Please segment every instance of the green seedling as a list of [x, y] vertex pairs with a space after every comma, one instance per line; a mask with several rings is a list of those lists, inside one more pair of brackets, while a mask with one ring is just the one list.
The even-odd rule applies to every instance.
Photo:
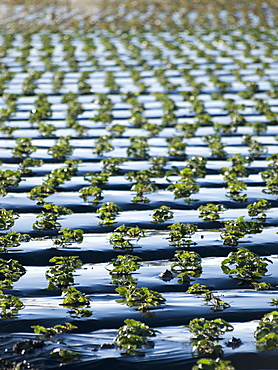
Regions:
[[268, 201], [264, 199], [259, 198], [257, 201], [252, 203], [247, 206], [248, 211], [248, 215], [252, 217], [256, 217], [259, 219], [257, 220], [263, 221], [267, 218], [266, 217], [265, 211], [271, 208], [271, 203]]
[[55, 265], [51, 267], [46, 271], [46, 278], [49, 282], [48, 289], [63, 289], [68, 287], [74, 283], [74, 271], [82, 267], [82, 263], [78, 256], [70, 256], [66, 257], [54, 257], [48, 261]]
[[194, 235], [197, 230], [197, 225], [191, 224], [185, 224], [178, 222], [167, 227], [171, 229], [171, 230], [169, 234], [169, 243], [172, 245], [181, 247], [182, 246], [189, 246], [193, 243], [190, 239], [192, 235]]
[[[129, 255], [118, 255], [116, 259], [112, 260], [106, 267], [109, 272], [110, 275], [129, 275], [140, 268], [138, 261], [142, 259], [141, 258], [137, 256]], [[110, 269], [108, 268], [111, 264], [114, 268]]]
[[114, 249], [119, 249], [128, 250], [133, 248], [134, 246], [132, 243], [133, 239], [134, 240], [138, 241], [141, 237], [145, 237], [146, 230], [142, 229], [137, 226], [135, 227], [131, 227], [124, 225], [123, 225], [119, 227], [115, 229], [115, 230], [111, 235], [109, 240], [110, 244], [112, 244]]
[[18, 311], [24, 308], [24, 304], [23, 303], [19, 298], [12, 295], [6, 294], [5, 294], [0, 289], [0, 299], [1, 317], [4, 319], [12, 319], [18, 317], [15, 315], [19, 312]]
[[220, 218], [219, 212], [223, 212], [227, 209], [226, 208], [225, 206], [221, 204], [216, 204], [208, 203], [205, 205], [201, 205], [198, 209], [200, 213], [200, 217], [205, 221], [214, 221]]
[[12, 289], [12, 287], [13, 283], [19, 280], [21, 276], [23, 276], [26, 272], [26, 270], [18, 261], [11, 259], [7, 261], [3, 259], [0, 259], [0, 289]]
[[178, 249], [175, 253], [174, 257], [175, 261], [171, 263], [171, 271], [177, 273], [178, 273], [179, 283], [186, 283], [190, 282], [190, 278], [193, 277], [198, 277], [200, 276], [202, 272], [201, 259], [200, 255], [194, 252], [185, 251], [179, 250]]
[[62, 235], [54, 239], [54, 244], [58, 246], [64, 247], [68, 247], [69, 246], [73, 243], [82, 243], [83, 239], [83, 233], [84, 233], [82, 229], [76, 229], [70, 230], [69, 227], [66, 227], [66, 228], [59, 231], [58, 230], [58, 234], [62, 234]]
[[51, 339], [58, 334], [63, 333], [68, 333], [73, 330], [78, 328], [77, 327], [77, 326], [67, 322], [64, 322], [66, 323], [60, 325], [56, 325], [53, 327], [46, 328], [46, 327], [39, 325], [31, 326], [31, 327], [34, 331], [35, 334], [39, 334], [40, 338], [47, 340]]
[[126, 355], [137, 355], [139, 354], [137, 350], [143, 348], [149, 348], [153, 347], [153, 342], [149, 341], [147, 337], [152, 337], [156, 336], [156, 330], [150, 328], [142, 322], [131, 319], [127, 319], [124, 321], [125, 325], [119, 328], [116, 337], [114, 341], [117, 346], [120, 350], [124, 350]]
[[150, 290], [146, 287], [138, 288], [133, 284], [126, 286], [121, 286], [115, 289], [117, 293], [118, 293], [125, 298], [116, 301], [120, 303], [124, 303], [128, 306], [133, 307], [138, 307], [137, 310], [141, 312], [147, 311], [151, 308], [162, 305], [166, 301], [162, 294], [152, 290]]
[[30, 236], [27, 234], [22, 234], [15, 231], [13, 231], [1, 236], [0, 237], [0, 251], [3, 252], [7, 252], [8, 250], [8, 248], [19, 247], [22, 242], [26, 242], [30, 241]]
[[225, 361], [218, 358], [216, 360], [205, 358], [204, 358], [197, 361], [196, 365], [193, 366], [192, 370], [237, 370], [233, 367], [235, 366], [232, 366], [231, 361]]
[[240, 216], [237, 220], [233, 220], [225, 221], [224, 224], [224, 228], [220, 235], [221, 239], [223, 239], [225, 245], [233, 246], [237, 246], [238, 244], [238, 240], [248, 234], [250, 234], [261, 233], [263, 229], [263, 225], [259, 222], [255, 221], [246, 221], [244, 220], [244, 216]]
[[170, 207], [164, 206], [159, 207], [161, 208], [155, 209], [153, 211], [152, 215], [153, 221], [151, 222], [156, 223], [163, 223], [169, 219], [173, 218], [174, 216], [174, 214], [171, 210], [170, 212]]
[[263, 316], [258, 325], [256, 329], [254, 334], [256, 341], [256, 348], [261, 351], [265, 351], [268, 352], [277, 349], [278, 345], [278, 311], [273, 311]]
[[121, 208], [113, 202], [106, 202], [108, 203], [104, 203], [96, 212], [100, 214], [99, 215], [98, 217], [104, 221], [99, 222], [99, 225], [108, 226], [113, 224], [115, 219], [120, 212]]
[[16, 141], [17, 145], [13, 148], [12, 152], [12, 156], [20, 159], [25, 158], [29, 156], [38, 149], [37, 148], [37, 147], [32, 145], [31, 140], [30, 138], [22, 137], [24, 138], [20, 138], [16, 139]]
[[5, 230], [7, 230], [13, 227], [15, 222], [15, 220], [19, 218], [19, 214], [17, 213], [12, 210], [7, 210], [3, 208], [1, 209], [0, 210], [0, 229]]
[[229, 253], [228, 257], [223, 260], [221, 264], [222, 271], [230, 277], [239, 279], [241, 284], [245, 283], [253, 285], [253, 284], [258, 282], [267, 272], [268, 263], [272, 263], [272, 261], [265, 257], [261, 257], [245, 248], [242, 248], [237, 250], [239, 251]]

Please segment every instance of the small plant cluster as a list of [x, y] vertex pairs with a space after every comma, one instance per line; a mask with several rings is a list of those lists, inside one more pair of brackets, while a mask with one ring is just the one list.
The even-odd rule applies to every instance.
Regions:
[[52, 116], [52, 112], [51, 105], [48, 101], [47, 96], [46, 94], [38, 94], [34, 104], [35, 107], [31, 110], [30, 114], [29, 121], [32, 125], [35, 123], [39, 123], [43, 120], [45, 120], [51, 117]]
[[222, 271], [227, 274], [232, 278], [236, 278], [240, 280], [239, 284], [250, 284], [257, 290], [272, 289], [271, 285], [267, 283], [262, 283], [258, 282], [267, 272], [268, 263], [272, 263], [272, 261], [265, 257], [261, 257], [245, 248], [242, 248], [237, 250], [239, 251], [229, 253], [228, 257], [223, 260], [221, 264]]
[[200, 186], [196, 182], [195, 174], [196, 176], [197, 174], [195, 170], [194, 172], [194, 168], [185, 167], [184, 169], [179, 172], [180, 180], [179, 179], [180, 182], [173, 183], [167, 187], [167, 190], [173, 191], [174, 197], [174, 199], [185, 198], [185, 201], [189, 202], [194, 199], [192, 199], [188, 198], [194, 193], [195, 193], [199, 192]]
[[169, 241], [170, 245], [181, 247], [185, 247], [186, 246], [188, 247], [193, 244], [192, 239], [191, 241], [191, 236], [195, 234], [198, 228], [197, 225], [191, 224], [184, 224], [179, 222], [169, 226], [168, 228], [172, 229], [171, 230], [169, 234]]
[[100, 215], [98, 216], [102, 221], [99, 222], [99, 225], [105, 226], [109, 226], [115, 223], [114, 222], [114, 221], [119, 213], [120, 213], [121, 208], [116, 204], [113, 202], [106, 202], [108, 203], [103, 203], [101, 207], [95, 211]]
[[156, 191], [158, 189], [157, 186], [152, 183], [150, 177], [156, 177], [161, 172], [157, 172], [161, 170], [161, 165], [154, 163], [152, 167], [148, 170], [134, 171], [129, 172], [126, 176], [127, 180], [134, 182], [135, 182], [132, 186], [130, 190], [136, 192], [136, 194], [132, 200], [133, 203], [148, 203], [151, 201], [144, 195], [147, 193], [152, 193]]
[[278, 343], [278, 311], [273, 311], [266, 314], [259, 322], [254, 334], [256, 341], [256, 348], [261, 351], [272, 351], [278, 348]]
[[78, 170], [78, 165], [82, 162], [79, 160], [71, 159], [64, 162], [65, 166], [60, 168], [57, 168], [51, 171], [51, 173], [43, 177], [42, 185], [37, 186], [31, 189], [31, 190], [28, 194], [29, 198], [36, 201], [38, 205], [45, 205], [45, 200], [49, 195], [54, 194], [56, 190], [55, 188], [69, 180], [76, 175]]
[[198, 208], [199, 212], [200, 212], [200, 216], [203, 220], [208, 221], [213, 221], [218, 220], [220, 216], [219, 213], [225, 211], [226, 209], [225, 205], [219, 204], [208, 203], [205, 205], [203, 205]]
[[174, 256], [174, 262], [171, 263], [171, 271], [179, 274], [176, 276], [179, 278], [178, 282], [182, 284], [189, 284], [192, 277], [200, 277], [202, 272], [201, 259], [200, 255], [198, 253], [192, 252], [187, 251], [177, 250]]
[[21, 175], [22, 177], [22, 172], [19, 170], [4, 170], [6, 171], [0, 170], [0, 194], [2, 197], [7, 195], [7, 191], [10, 187], [11, 188], [17, 187], [22, 180]]
[[[23, 355], [32, 353], [39, 349], [43, 348], [46, 344], [46, 341], [57, 342], [53, 339], [60, 334], [66, 334], [77, 328], [76, 326], [70, 323], [66, 322], [63, 324], [59, 324], [52, 327], [46, 327], [39, 325], [31, 326], [34, 332], [38, 336], [38, 340], [22, 340], [15, 343], [13, 350], [15, 353]], [[77, 352], [63, 348], [55, 348], [50, 354], [53, 359], [64, 362], [76, 360], [80, 358], [80, 354]]]
[[0, 289], [12, 289], [13, 283], [19, 280], [21, 276], [23, 276], [26, 272], [26, 270], [17, 260], [11, 259], [7, 261], [3, 259], [0, 259]]
[[137, 307], [137, 310], [141, 312], [145, 312], [152, 308], [159, 306], [165, 303], [166, 299], [162, 295], [162, 294], [152, 290], [150, 290], [146, 287], [138, 288], [134, 282], [127, 285], [122, 285], [115, 289], [118, 294], [124, 297], [124, 298], [116, 301], [120, 303], [124, 303], [128, 306], [133, 307]]
[[142, 229], [138, 226], [134, 227], [131, 227], [124, 225], [121, 226], [116, 228], [112, 234], [111, 235], [109, 241], [111, 245], [112, 245], [114, 249], [128, 250], [132, 250], [134, 247], [134, 241], [138, 241], [140, 238], [145, 237], [146, 230]]
[[246, 235], [248, 234], [252, 234], [261, 233], [263, 229], [263, 225], [259, 222], [255, 221], [246, 221], [244, 220], [244, 216], [240, 216], [237, 220], [234, 220], [224, 221], [224, 227], [220, 235], [221, 239], [223, 239], [223, 243], [226, 245], [233, 246], [237, 246], [238, 244], [238, 240], [242, 238]]
[[21, 243], [30, 241], [31, 237], [27, 234], [22, 234], [15, 231], [11, 231], [13, 232], [10, 232], [0, 236], [0, 252], [5, 252], [9, 251], [9, 248], [12, 248], [20, 246]]
[[[112, 260], [106, 267], [110, 274], [112, 278], [112, 283], [117, 285], [119, 286], [123, 285], [127, 285], [135, 283], [135, 281], [132, 276], [132, 274], [140, 268], [139, 260], [141, 260], [140, 257], [132, 255], [124, 254], [126, 255], [118, 255], [116, 259]], [[110, 267], [112, 264], [113, 268], [111, 270]]]
[[153, 222], [154, 223], [163, 223], [169, 219], [170, 219], [174, 217], [174, 213], [170, 210], [170, 207], [164, 206], [159, 207], [161, 208], [155, 209], [154, 209], [152, 214]]
[[249, 176], [249, 171], [247, 166], [250, 164], [253, 159], [249, 156], [243, 156], [238, 153], [228, 159], [232, 162], [232, 167], [224, 167], [220, 169], [221, 173], [223, 174], [223, 178], [227, 184], [227, 188], [228, 192], [227, 192], [226, 196], [229, 197], [235, 201], [242, 202], [247, 202], [247, 195], [241, 193], [247, 189], [247, 186], [244, 181], [238, 179], [240, 178]]
[[74, 283], [74, 274], [75, 270], [81, 268], [83, 264], [80, 259], [76, 256], [71, 256], [67, 257], [54, 257], [48, 261], [55, 265], [51, 267], [46, 271], [46, 278], [49, 282], [48, 289], [61, 289], [62, 293], [63, 301], [62, 305], [69, 309], [68, 313], [73, 317], [88, 317], [92, 315], [91, 311], [86, 308], [90, 308], [90, 299], [89, 297], [72, 286]]
[[33, 229], [41, 231], [42, 230], [54, 230], [59, 229], [61, 228], [61, 224], [57, 221], [60, 216], [68, 215], [73, 213], [71, 210], [64, 206], [58, 206], [53, 204], [47, 203], [43, 204], [43, 209], [41, 213], [37, 214], [36, 218], [41, 218], [41, 220], [37, 221], [33, 224]]
[[215, 358], [223, 356], [223, 347], [218, 342], [223, 334], [228, 331], [233, 331], [234, 328], [231, 324], [220, 318], [213, 320], [207, 320], [203, 318], [196, 318], [191, 320], [189, 324], [189, 329], [193, 336], [191, 337], [191, 341], [193, 348], [193, 352], [197, 351], [198, 355], [206, 355]]
[[149, 340], [149, 337], [153, 337], [156, 336], [157, 331], [150, 328], [142, 322], [131, 319], [127, 319], [124, 321], [125, 325], [119, 328], [116, 337], [114, 341], [117, 346], [120, 350], [124, 350], [124, 354], [129, 355], [141, 355], [145, 354], [140, 350], [143, 349], [151, 348], [154, 346], [153, 342]]
[[261, 175], [262, 179], [266, 182], [266, 188], [262, 190], [265, 194], [269, 194], [278, 195], [278, 187], [277, 183], [278, 177], [278, 154], [275, 153], [266, 159], [270, 161], [268, 165], [268, 169], [267, 170], [262, 172]]

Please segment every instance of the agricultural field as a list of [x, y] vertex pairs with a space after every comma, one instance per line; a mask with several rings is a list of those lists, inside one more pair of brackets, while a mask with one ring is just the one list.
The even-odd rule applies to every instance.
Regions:
[[98, 16], [83, 15], [68, 2], [63, 5], [52, 2], [27, 10], [22, 1], [10, 8], [1, 4], [2, 25], [0, 40], [0, 291], [0, 369], [111, 369], [258, 370], [278, 368], [278, 256], [277, 252], [278, 212], [278, 23], [275, 1], [254, 2], [253, 6], [217, 1], [213, 10], [209, 1], [189, 2], [182, 0], [171, 5], [167, 2], [98, 2]]

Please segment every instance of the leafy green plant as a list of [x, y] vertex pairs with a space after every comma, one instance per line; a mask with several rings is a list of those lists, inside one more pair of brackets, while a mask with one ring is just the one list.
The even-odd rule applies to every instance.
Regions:
[[167, 190], [173, 191], [174, 195], [174, 199], [185, 198], [185, 201], [187, 201], [191, 198], [188, 198], [191, 194], [199, 192], [200, 186], [198, 185], [193, 177], [187, 177], [182, 179], [183, 183], [178, 183], [172, 184], [167, 187]]
[[109, 151], [113, 150], [113, 147], [109, 141], [110, 137], [106, 135], [98, 137], [95, 141], [95, 147], [93, 151], [93, 153], [99, 156], [101, 155], [105, 152], [109, 152]]
[[136, 184], [135, 184], [131, 187], [131, 191], [135, 191], [136, 192], [136, 196], [133, 197], [132, 202], [135, 203], [148, 203], [151, 201], [145, 195], [144, 197], [144, 193], [150, 193], [154, 192], [158, 189], [157, 186], [151, 183], [146, 184], [138, 183]]
[[16, 318], [16, 313], [17, 315], [18, 311], [24, 308], [24, 304], [23, 303], [19, 298], [12, 295], [6, 294], [5, 294], [0, 289], [0, 299], [1, 317], [4, 319], [9, 319]]
[[54, 257], [49, 260], [50, 263], [54, 263], [54, 265], [47, 270], [45, 275], [47, 280], [49, 281], [48, 289], [57, 289], [57, 288], [61, 289], [65, 288], [74, 283], [74, 276], [73, 274], [75, 270], [81, 268], [83, 264], [82, 263], [78, 256], [68, 256], [66, 257]]
[[[188, 159], [187, 162], [186, 168], [190, 169], [191, 173], [189, 174], [195, 178], [204, 178], [206, 174], [206, 168], [207, 160], [205, 157], [196, 155]], [[183, 173], [181, 170], [180, 174], [183, 178]]]
[[242, 248], [237, 250], [239, 251], [229, 253], [228, 257], [223, 260], [221, 264], [222, 271], [230, 277], [240, 279], [241, 283], [253, 284], [255, 281], [255, 283], [259, 280], [265, 275], [267, 271], [267, 267], [268, 263], [272, 263], [272, 261], [265, 257], [261, 257], [245, 248]]
[[70, 144], [70, 136], [65, 137], [61, 136], [58, 140], [57, 138], [56, 144], [51, 147], [48, 151], [49, 154], [53, 156], [53, 158], [58, 159], [64, 159], [68, 156], [72, 154], [73, 150], [73, 148]]
[[125, 131], [126, 129], [126, 127], [122, 125], [118, 124], [114, 124], [112, 125], [107, 127], [107, 129], [112, 137], [121, 137]]
[[167, 163], [167, 159], [168, 158], [159, 156], [157, 157], [152, 157], [151, 156], [150, 161], [152, 164], [149, 169], [149, 171], [151, 175], [151, 177], [163, 177], [164, 175], [164, 167]]
[[199, 124], [197, 123], [183, 123], [181, 124], [177, 124], [175, 128], [179, 131], [181, 131], [183, 135], [184, 138], [190, 138], [194, 137], [196, 132], [199, 127]]
[[49, 204], [45, 203], [43, 207], [44, 207], [44, 210], [35, 217], [37, 218], [41, 218], [41, 220], [37, 221], [33, 224], [33, 229], [36, 230], [47, 230], [58, 229], [62, 226], [61, 225], [57, 220], [59, 216], [64, 215], [72, 214], [73, 213], [71, 210], [64, 206], [58, 206], [53, 204]]
[[188, 288], [186, 292], [190, 294], [203, 294], [209, 291], [208, 287], [206, 285], [202, 285], [198, 283], [196, 283], [194, 284], [189, 287]]
[[13, 227], [14, 225], [15, 220], [19, 218], [19, 217], [18, 213], [17, 213], [12, 210], [7, 210], [3, 208], [1, 209], [0, 210], [0, 229], [5, 230], [7, 230]]
[[233, 220], [225, 221], [224, 224], [224, 228], [220, 235], [221, 239], [223, 239], [225, 245], [233, 246], [237, 246], [238, 244], [238, 240], [243, 237], [247, 234], [261, 233], [263, 229], [263, 225], [259, 222], [255, 221], [246, 221], [244, 220], [244, 216], [240, 216], [237, 220]]
[[174, 262], [171, 263], [171, 271], [177, 273], [178, 273], [179, 283], [189, 283], [191, 277], [198, 277], [201, 275], [202, 271], [201, 260], [202, 260], [199, 254], [194, 252], [185, 251], [179, 250], [178, 249], [175, 253], [174, 258]]
[[23, 276], [26, 272], [26, 269], [16, 260], [11, 259], [7, 261], [3, 259], [0, 258], [0, 289], [11, 289], [14, 282], [18, 281], [22, 275]]
[[272, 351], [278, 348], [278, 311], [273, 311], [263, 316], [258, 325], [254, 333], [256, 341], [256, 349], [263, 351]]
[[213, 359], [204, 358], [197, 361], [196, 365], [193, 366], [192, 370], [235, 370], [234, 366], [231, 363], [231, 361], [225, 361], [218, 358], [214, 360], [215, 359]]
[[128, 306], [133, 307], [138, 307], [137, 310], [143, 312], [144, 312], [151, 308], [162, 305], [166, 300], [162, 295], [162, 294], [152, 290], [150, 290], [146, 287], [138, 288], [133, 284], [126, 286], [121, 286], [115, 289], [115, 291], [125, 298], [116, 301], [120, 303], [124, 303]]
[[5, 196], [7, 193], [7, 188], [12, 187], [10, 188], [16, 187], [18, 186], [22, 179], [21, 178], [22, 173], [18, 170], [6, 170], [4, 171], [0, 170], [0, 194], [1, 196]]
[[260, 198], [256, 201], [258, 202], [253, 202], [252, 204], [248, 204], [247, 208], [248, 210], [248, 215], [252, 217], [256, 217], [261, 221], [265, 220], [266, 216], [265, 211], [271, 208], [271, 203], [264, 199]]
[[16, 158], [24, 158], [31, 155], [35, 150], [36, 152], [37, 147], [32, 145], [31, 143], [31, 139], [29, 138], [24, 137], [16, 139], [16, 141], [17, 145], [13, 148], [12, 152], [12, 156]]
[[54, 350], [50, 352], [51, 358], [56, 359], [54, 360], [66, 362], [71, 361], [78, 360], [80, 357], [81, 356], [79, 352], [74, 351], [62, 348], [55, 348]]
[[84, 233], [82, 229], [76, 229], [70, 230], [69, 227], [67, 227], [63, 229], [58, 231], [58, 234], [62, 234], [62, 235], [54, 239], [54, 244], [58, 246], [66, 247], [71, 245], [73, 243], [82, 243], [83, 239], [83, 233]]
[[51, 186], [56, 187], [64, 183], [69, 180], [78, 173], [78, 164], [82, 162], [79, 160], [73, 159], [69, 159], [71, 160], [67, 160], [63, 163], [67, 166], [60, 168], [56, 168], [51, 171], [49, 175], [48, 173], [43, 179], [45, 183]]
[[194, 235], [197, 230], [197, 225], [191, 224], [185, 224], [178, 222], [167, 227], [171, 229], [171, 230], [169, 234], [169, 241], [171, 245], [176, 245], [180, 247], [183, 246], [189, 246], [193, 243], [190, 239], [192, 235]]
[[116, 228], [112, 234], [111, 235], [109, 241], [113, 246], [114, 249], [119, 249], [128, 250], [133, 248], [135, 246], [132, 244], [133, 240], [134, 240], [138, 241], [141, 237], [145, 237], [146, 230], [142, 229], [138, 226], [134, 227], [130, 227], [125, 225], [121, 225], [120, 227]]
[[205, 339], [216, 340], [220, 339], [221, 335], [225, 334], [225, 332], [229, 331], [233, 331], [233, 326], [229, 323], [223, 319], [219, 318], [212, 320], [207, 320], [204, 318], [195, 318], [189, 322], [189, 328], [190, 332], [194, 334], [194, 338], [198, 339]]
[[222, 311], [230, 307], [230, 304], [224, 301], [218, 296], [214, 295], [211, 291], [208, 291], [203, 294], [203, 296], [206, 305], [212, 305], [211, 310], [214, 312], [218, 311]]
[[191, 320], [189, 324], [189, 328], [190, 332], [194, 334], [191, 338], [191, 342], [193, 346], [193, 351], [197, 349], [198, 355], [209, 355], [214, 357], [221, 356], [223, 353], [222, 346], [217, 342], [223, 334], [227, 331], [231, 331], [234, 329], [233, 326], [224, 320], [219, 318], [214, 320], [207, 320], [203, 318], [196, 318]]
[[89, 196], [94, 196], [94, 198], [92, 202], [93, 205], [98, 205], [103, 198], [102, 194], [102, 189], [96, 186], [87, 186], [89, 187], [84, 187], [79, 190], [80, 195], [78, 196], [81, 198], [86, 202], [87, 201]]
[[211, 156], [214, 157], [221, 158], [225, 158], [227, 154], [224, 149], [224, 145], [221, 141], [221, 136], [217, 134], [212, 134], [214, 135], [206, 135], [203, 139], [205, 143], [208, 143], [208, 146], [211, 150]]
[[55, 193], [55, 189], [50, 185], [45, 182], [40, 186], [37, 186], [31, 189], [27, 196], [31, 199], [37, 201], [37, 204], [44, 204], [44, 198], [48, 197], [50, 195]]
[[38, 94], [38, 99], [34, 101], [35, 108], [31, 110], [30, 114], [29, 121], [32, 125], [34, 123], [38, 123], [42, 120], [48, 119], [52, 116], [52, 112], [51, 105], [48, 100], [46, 94]]
[[91, 182], [92, 186], [99, 186], [103, 185], [107, 183], [109, 177], [109, 173], [103, 171], [98, 174], [97, 174], [93, 172], [88, 173], [84, 175], [84, 180]]
[[167, 151], [169, 156], [174, 157], [181, 158], [185, 158], [186, 156], [186, 151], [187, 143], [182, 142], [183, 137], [172, 136], [174, 137], [167, 138], [166, 141], [168, 144]]
[[[126, 254], [127, 255], [118, 255], [117, 258], [108, 263], [107, 267], [106, 267], [110, 274], [111, 275], [127, 275], [132, 273], [140, 268], [140, 266], [137, 262], [142, 259], [140, 257]], [[112, 265], [114, 268], [110, 269], [109, 270], [108, 266]]]
[[8, 251], [7, 248], [17, 247], [20, 246], [21, 242], [26, 242], [30, 241], [30, 236], [27, 234], [22, 234], [15, 231], [11, 231], [13, 232], [10, 232], [1, 236], [0, 237], [0, 251], [2, 252], [6, 252]]
[[126, 355], [138, 355], [137, 349], [153, 347], [153, 342], [149, 341], [147, 337], [152, 337], [156, 336], [156, 330], [150, 328], [142, 322], [131, 319], [127, 319], [124, 321], [125, 325], [119, 328], [116, 337], [114, 341], [120, 350], [124, 350]]
[[207, 221], [214, 221], [220, 218], [219, 212], [222, 212], [226, 210], [226, 208], [224, 205], [220, 204], [207, 203], [206, 205], [201, 205], [198, 209], [200, 213], [200, 217], [204, 220]]
[[43, 326], [39, 325], [30, 326], [34, 331], [35, 334], [39, 334], [41, 338], [49, 340], [58, 334], [63, 333], [68, 333], [73, 330], [78, 328], [77, 327], [77, 326], [67, 322], [63, 323], [65, 324], [54, 325], [56, 326], [47, 328]]
[[104, 203], [96, 212], [100, 214], [99, 215], [98, 217], [104, 221], [99, 222], [99, 225], [108, 226], [113, 224], [115, 219], [119, 213], [121, 209], [120, 207], [113, 202], [106, 202], [108, 203]]
[[138, 159], [146, 159], [149, 157], [148, 152], [149, 144], [147, 143], [147, 139], [144, 137], [134, 136], [136, 137], [131, 137], [130, 140], [131, 145], [128, 147], [127, 148], [127, 156], [130, 157]]
[[152, 217], [154, 221], [151, 222], [155, 223], [162, 223], [174, 217], [174, 214], [171, 210], [170, 212], [170, 207], [164, 206], [159, 207], [161, 208], [155, 209], [153, 210]]
[[122, 170], [117, 166], [120, 164], [127, 161], [127, 159], [123, 158], [117, 158], [113, 157], [111, 158], [106, 158], [101, 160], [101, 165], [102, 163], [104, 172], [109, 174], [109, 176], [114, 176], [118, 175], [122, 173]]
[[80, 317], [89, 317], [92, 315], [92, 311], [88, 310], [90, 306], [90, 297], [71, 286], [70, 286], [66, 288], [63, 288], [62, 293], [63, 301], [62, 305], [68, 308], [68, 313], [73, 317], [79, 318]]
[[19, 165], [20, 170], [21, 174], [26, 175], [33, 175], [33, 171], [28, 167], [39, 167], [43, 164], [43, 160], [35, 159], [36, 158], [31, 158], [27, 157], [26, 159], [25, 157]]

